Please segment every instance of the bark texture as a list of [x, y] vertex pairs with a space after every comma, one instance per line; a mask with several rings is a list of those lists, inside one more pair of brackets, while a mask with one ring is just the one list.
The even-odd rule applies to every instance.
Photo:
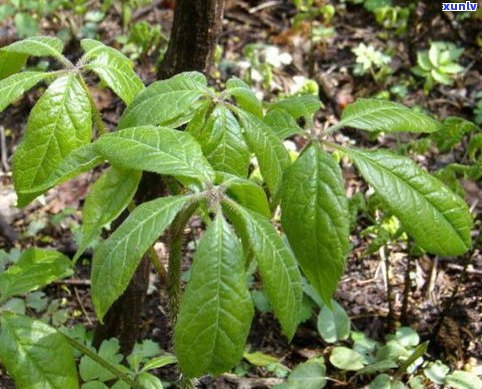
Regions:
[[160, 78], [168, 78], [181, 72], [194, 70], [207, 73], [211, 64], [211, 59], [216, 46], [216, 40], [221, 31], [224, 6], [224, 0], [177, 0], [174, 16], [174, 20], [169, 43], [165, 56], [160, 66], [158, 74]]
[[[166, 54], [160, 66], [158, 74], [159, 79], [165, 79], [184, 71], [196, 70], [204, 73], [208, 72], [218, 36], [221, 30], [224, 5], [224, 0], [177, 0], [171, 36]], [[144, 257], [124, 294], [114, 303], [105, 316], [103, 324], [99, 325], [95, 332], [94, 344], [97, 348], [103, 340], [116, 337], [120, 340], [121, 352], [125, 355], [130, 353], [140, 334], [142, 315], [148, 284], [150, 265], [148, 258]], [[138, 190], [135, 197], [137, 204], [154, 199], [167, 194], [167, 189], [163, 184], [160, 176], [152, 173], [144, 173]], [[124, 214], [115, 222], [119, 226], [128, 214]]]

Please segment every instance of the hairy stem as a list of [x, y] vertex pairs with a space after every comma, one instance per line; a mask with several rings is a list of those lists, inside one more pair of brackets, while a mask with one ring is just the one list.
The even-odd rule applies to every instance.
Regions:
[[179, 213], [173, 222], [170, 229], [169, 254], [169, 264], [167, 278], [167, 290], [169, 302], [170, 314], [172, 323], [175, 324], [178, 312], [180, 300], [181, 272], [182, 252], [184, 229], [185, 226], [194, 212], [200, 204], [196, 201]]

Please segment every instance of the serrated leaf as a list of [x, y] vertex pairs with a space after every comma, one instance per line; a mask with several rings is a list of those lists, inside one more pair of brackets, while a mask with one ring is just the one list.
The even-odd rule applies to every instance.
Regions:
[[232, 201], [225, 205], [228, 215], [243, 239], [247, 239], [258, 265], [263, 283], [263, 289], [267, 294], [276, 316], [281, 324], [284, 334], [291, 340], [297, 327], [302, 298], [301, 276], [294, 257], [288, 247], [267, 218], [256, 212], [250, 211]]
[[326, 368], [322, 359], [312, 359], [297, 366], [290, 374], [286, 383], [288, 389], [321, 389], [325, 387], [327, 381], [326, 378]]
[[263, 108], [262, 103], [257, 99], [256, 95], [246, 83], [237, 77], [234, 77], [229, 79], [226, 83], [226, 92], [229, 96], [233, 96], [238, 106], [245, 111], [251, 113], [259, 118], [263, 118]]
[[25, 54], [31, 56], [50, 56], [58, 59], [62, 61], [66, 59], [62, 56], [63, 46], [63, 42], [59, 38], [44, 36], [33, 36], [20, 41], [15, 42], [7, 46], [0, 49], [0, 51]]
[[[84, 355], [81, 359], [79, 365], [79, 372], [83, 381], [90, 381], [94, 380], [107, 381], [117, 377], [110, 371], [96, 362], [87, 355]], [[114, 338], [108, 340], [104, 340], [96, 353], [100, 357], [109, 363], [115, 366], [119, 365], [123, 358], [123, 357], [120, 353], [120, 347], [118, 339]], [[94, 353], [95, 350], [91, 349]]]
[[144, 89], [144, 85], [141, 80], [133, 70], [131, 62], [126, 58], [123, 60], [109, 51], [106, 51], [98, 56], [86, 66], [86, 68], [96, 73], [103, 82], [105, 82], [110, 89], [123, 100], [126, 105], [131, 104], [137, 94]]
[[63, 389], [68, 388], [75, 389], [79, 388], [75, 363], [72, 351], [61, 334], [43, 322], [24, 316], [3, 312], [0, 318], [0, 357], [9, 374], [15, 381], [16, 387], [23, 389]]
[[44, 286], [55, 280], [69, 276], [73, 273], [71, 261], [62, 254], [57, 251], [31, 248], [24, 251], [17, 262], [0, 275], [0, 294], [3, 301], [12, 296], [26, 293]]
[[317, 319], [317, 328], [323, 340], [328, 343], [334, 343], [337, 341], [345, 340], [349, 338], [351, 327], [351, 322], [347, 313], [336, 301], [331, 301], [331, 308], [326, 305], [323, 305]]
[[143, 255], [148, 249], [170, 224], [176, 215], [192, 198], [188, 196], [174, 196], [161, 198], [141, 204], [131, 214], [115, 232], [95, 250], [92, 267], [92, 273], [91, 277], [92, 283], [91, 293], [94, 306], [99, 319], [102, 320], [109, 307], [125, 290]]
[[281, 141], [275, 133], [266, 124], [256, 117], [242, 111], [237, 111], [240, 123], [244, 130], [244, 135], [247, 143], [250, 149], [256, 156], [260, 167], [261, 173], [272, 195], [277, 198], [282, 184], [283, 171], [289, 166], [290, 162], [288, 153]]
[[217, 172], [216, 175], [218, 182], [216, 182], [226, 187], [226, 191], [227, 195], [246, 208], [253, 210], [268, 218], [271, 218], [271, 213], [268, 200], [263, 189], [253, 181], [225, 173]]
[[405, 131], [419, 133], [429, 133], [434, 132], [440, 129], [440, 125], [437, 121], [426, 115], [397, 103], [384, 100], [372, 99], [358, 99], [356, 102], [349, 105], [345, 108], [342, 114], [342, 119], [339, 123], [332, 127], [332, 130], [349, 127], [370, 131], [375, 131], [396, 132]]
[[286, 111], [281, 109], [274, 109], [269, 111], [263, 119], [266, 124], [277, 134], [280, 139], [284, 139], [290, 137], [294, 135], [299, 135], [303, 132], [300, 127], [297, 123], [295, 119]]
[[188, 113], [193, 105], [199, 98], [205, 94], [207, 90], [205, 77], [201, 74], [197, 72], [186, 72], [175, 76], [167, 80], [157, 81], [150, 85], [137, 95], [135, 99], [124, 112], [119, 123], [119, 129], [144, 125], [167, 125], [171, 122]]
[[449, 151], [463, 139], [464, 135], [473, 131], [477, 131], [478, 127], [473, 123], [462, 118], [458, 117], [448, 117], [443, 120], [441, 129], [438, 131], [430, 135], [430, 137], [436, 144], [438, 149], [443, 153], [445, 153]]
[[119, 51], [109, 46], [108, 46], [97, 40], [91, 39], [81, 39], [80, 44], [84, 52], [82, 59], [84, 63], [89, 61], [103, 54], [107, 54], [110, 56], [116, 57], [119, 60], [124, 61], [129, 64], [133, 65], [132, 61]]
[[329, 359], [332, 364], [336, 367], [343, 370], [351, 371], [355, 371], [359, 370], [363, 368], [363, 356], [357, 352], [350, 349], [346, 347], [335, 347], [332, 351]]
[[96, 182], [92, 187], [90, 192], [86, 199], [82, 212], [83, 217], [82, 238], [76, 256], [77, 258], [87, 248], [98, 235], [102, 227], [112, 221], [128, 206], [136, 191], [142, 175], [141, 171], [128, 170], [111, 167]]
[[197, 377], [208, 373], [218, 375], [234, 367], [241, 360], [254, 311], [249, 292], [247, 288], [242, 247], [237, 237], [222, 216], [218, 215], [202, 237], [194, 257], [190, 280], [183, 297], [175, 329], [175, 341], [176, 355], [183, 373], [191, 377]]
[[377, 192], [384, 201], [389, 209], [401, 222], [406, 232], [414, 238], [418, 245], [428, 252], [441, 255], [459, 255], [467, 251], [471, 246], [471, 238], [472, 218], [465, 202], [451, 191], [438, 180], [424, 171], [409, 159], [384, 150], [372, 151], [366, 151], [351, 149], [344, 149], [347, 154], [355, 163], [358, 169], [364, 178]]
[[0, 81], [0, 112], [4, 110], [6, 107], [17, 99], [43, 79], [47, 77], [49, 73], [43, 72], [28, 71], [12, 75]]
[[4, 52], [0, 51], [0, 81], [18, 72], [25, 66], [28, 56], [25, 54]]
[[13, 159], [13, 175], [15, 188], [19, 197], [18, 202], [20, 207], [24, 206], [37, 196], [28, 192], [33, 188], [44, 184], [67, 156], [74, 150], [90, 141], [92, 134], [91, 105], [84, 89], [75, 75], [69, 75], [60, 78], [53, 82], [34, 107], [29, 117], [24, 136], [17, 149]]
[[250, 158], [251, 155], [243, 138], [239, 124], [233, 114], [225, 106], [216, 106], [203, 127], [201, 131], [192, 132], [200, 144], [206, 157], [215, 170], [222, 171], [243, 177], [247, 177]]
[[317, 96], [306, 94], [308, 95], [295, 96], [289, 97], [272, 104], [270, 110], [279, 109], [286, 111], [295, 119], [304, 118], [308, 121], [311, 121], [313, 116], [322, 106], [322, 104]]
[[341, 171], [335, 159], [316, 144], [310, 144], [287, 171], [283, 182], [282, 201], [281, 205], [282, 215], [281, 221], [291, 246], [300, 265], [307, 278], [326, 303], [330, 304], [332, 295], [343, 272], [345, 257], [349, 250], [349, 211]]
[[201, 147], [190, 134], [168, 128], [149, 126], [141, 126], [118, 131], [101, 136], [94, 144], [95, 150], [101, 154], [114, 165], [128, 169], [144, 170], [166, 175], [191, 178], [201, 181], [211, 181], [214, 176], [214, 172], [202, 153]]
[[72, 151], [68, 156], [63, 159], [59, 165], [42, 184], [27, 190], [23, 193], [42, 193], [53, 186], [58, 185], [71, 179], [84, 172], [92, 170], [93, 168], [102, 163], [103, 159], [100, 155], [95, 152], [91, 142]]

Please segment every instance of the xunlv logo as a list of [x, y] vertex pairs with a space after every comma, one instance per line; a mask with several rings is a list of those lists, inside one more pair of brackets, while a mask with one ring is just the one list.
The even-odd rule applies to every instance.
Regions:
[[464, 2], [466, 3], [443, 3], [442, 7], [442, 11], [470, 11], [475, 12], [477, 9], [478, 4], [476, 3], [472, 3], [469, 1]]

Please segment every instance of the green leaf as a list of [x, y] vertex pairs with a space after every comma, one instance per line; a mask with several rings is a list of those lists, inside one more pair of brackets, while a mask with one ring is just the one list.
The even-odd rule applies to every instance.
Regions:
[[433, 382], [440, 385], [443, 385], [446, 377], [450, 370], [448, 366], [442, 363], [441, 361], [437, 360], [437, 361], [429, 363], [429, 365], [423, 370], [426, 377], [427, 377]]
[[141, 372], [136, 378], [136, 383], [140, 385], [140, 386], [144, 388], [155, 389], [163, 389], [162, 381], [154, 375], [149, 373], [143, 372]]
[[218, 375], [234, 367], [241, 359], [254, 312], [253, 306], [247, 286], [242, 248], [238, 239], [222, 215], [218, 215], [202, 237], [194, 257], [190, 280], [183, 296], [175, 330], [175, 343], [176, 353], [182, 372], [191, 377], [197, 377], [208, 373]]
[[325, 387], [326, 383], [326, 368], [322, 359], [312, 359], [297, 366], [290, 374], [286, 383], [288, 389], [321, 389]]
[[465, 134], [478, 130], [478, 127], [473, 123], [464, 119], [457, 117], [448, 117], [443, 120], [441, 130], [431, 134], [430, 138], [436, 143], [438, 149], [443, 153], [449, 152], [454, 146], [461, 142]]
[[24, 251], [17, 262], [0, 275], [0, 295], [3, 300], [15, 295], [23, 294], [42, 287], [55, 280], [69, 276], [73, 273], [71, 261], [62, 254], [57, 251], [31, 248]]
[[98, 56], [86, 66], [86, 68], [96, 73], [102, 81], [106, 83], [111, 90], [123, 100], [126, 105], [131, 104], [137, 94], [144, 89], [144, 85], [132, 68], [132, 63], [127, 58], [121, 59], [116, 55], [112, 55], [110, 51], [106, 51]]
[[346, 311], [336, 301], [332, 300], [331, 304], [331, 308], [324, 304], [318, 316], [317, 323], [317, 329], [324, 341], [328, 343], [334, 343], [341, 340], [347, 340], [350, 334], [351, 323]]
[[13, 176], [16, 190], [19, 197], [18, 202], [20, 207], [25, 206], [37, 195], [27, 193], [33, 188], [44, 184], [72, 151], [90, 141], [92, 134], [91, 105], [88, 96], [76, 76], [69, 75], [60, 78], [53, 82], [34, 107], [29, 117], [24, 136], [17, 149], [13, 159]]
[[102, 320], [109, 307], [125, 290], [143, 255], [148, 249], [170, 224], [176, 215], [192, 198], [188, 196], [174, 196], [161, 198], [144, 203], [137, 207], [118, 229], [96, 249], [93, 260], [91, 277], [92, 283], [91, 293], [94, 306], [99, 319]]
[[384, 201], [389, 209], [401, 222], [407, 233], [412, 236], [423, 249], [434, 254], [445, 255], [459, 255], [467, 251], [471, 246], [471, 238], [472, 218], [467, 206], [463, 200], [452, 192], [437, 179], [429, 175], [409, 159], [384, 150], [372, 151], [366, 151], [351, 149], [344, 149], [348, 156], [353, 160], [363, 177], [377, 192]]
[[0, 81], [0, 112], [3, 111], [6, 107], [17, 99], [43, 79], [47, 77], [49, 73], [29, 71], [12, 75]]
[[195, 72], [186, 72], [175, 76], [169, 79], [155, 82], [138, 94], [135, 99], [124, 112], [119, 123], [119, 129], [144, 125], [167, 125], [171, 122], [188, 113], [193, 105], [199, 98], [207, 93], [206, 80], [202, 74]]
[[260, 167], [261, 173], [272, 195], [277, 197], [281, 188], [282, 182], [283, 172], [290, 164], [289, 154], [276, 134], [263, 122], [253, 115], [238, 110], [237, 112], [241, 125], [244, 130], [244, 135], [247, 143], [250, 149], [256, 156]]
[[75, 257], [78, 257], [86, 249], [99, 234], [103, 226], [111, 222], [128, 206], [136, 191], [142, 175], [140, 171], [127, 170], [111, 167], [96, 182], [92, 187], [91, 191], [87, 197], [82, 212], [83, 218], [82, 239]]
[[397, 363], [392, 360], [388, 359], [390, 360], [383, 360], [369, 365], [357, 371], [356, 375], [369, 375], [374, 373], [388, 371], [386, 370], [394, 369], [398, 367]]
[[[117, 377], [110, 371], [96, 362], [87, 355], [85, 355], [80, 359], [79, 372], [83, 381], [90, 381], [94, 380], [107, 381]], [[103, 341], [99, 348], [97, 355], [108, 363], [118, 367], [124, 357], [120, 353], [120, 347], [118, 339], [112, 338], [112, 339]]]
[[94, 150], [93, 143], [89, 143], [74, 150], [63, 159], [59, 165], [42, 184], [27, 190], [23, 193], [42, 193], [52, 187], [67, 181], [75, 177], [81, 173], [89, 171], [98, 165], [102, 163], [103, 159]]
[[0, 81], [18, 72], [25, 66], [28, 56], [25, 54], [14, 53], [4, 52], [0, 51]]
[[15, 42], [7, 46], [0, 49], [0, 51], [14, 53], [19, 53], [34, 56], [46, 57], [50, 56], [60, 60], [61, 61], [66, 61], [62, 54], [63, 48], [63, 44], [61, 40], [55, 37], [41, 36], [33, 36], [20, 41]]
[[233, 96], [238, 106], [245, 111], [250, 113], [259, 118], [263, 118], [263, 108], [262, 103], [257, 99], [256, 95], [246, 83], [237, 77], [233, 77], [226, 82], [226, 95]]
[[405, 385], [401, 382], [393, 378], [386, 374], [380, 374], [369, 384], [368, 388], [371, 389], [406, 389]]
[[349, 105], [345, 108], [342, 114], [342, 119], [339, 123], [332, 127], [332, 131], [345, 127], [350, 127], [370, 131], [376, 131], [395, 132], [406, 131], [418, 133], [429, 133], [434, 132], [440, 129], [440, 125], [437, 121], [426, 115], [404, 106], [400, 104], [384, 100], [372, 99], [358, 99], [356, 102]]
[[181, 177], [193, 178], [202, 181], [211, 181], [214, 176], [214, 172], [202, 153], [200, 146], [190, 134], [168, 128], [149, 126], [142, 126], [122, 130], [101, 136], [94, 144], [95, 149], [114, 165], [128, 169], [144, 170], [166, 175]]
[[39, 23], [37, 19], [31, 14], [26, 12], [19, 12], [15, 14], [14, 19], [15, 25], [15, 29], [19, 37], [21, 38], [30, 36], [35, 35], [39, 33]]
[[279, 109], [283, 110], [287, 112], [295, 119], [305, 118], [307, 121], [311, 121], [314, 114], [321, 108], [322, 104], [317, 96], [306, 94], [308, 95], [295, 96], [289, 97], [279, 101], [271, 105], [270, 110]]
[[268, 200], [263, 189], [253, 181], [225, 173], [217, 172], [216, 175], [218, 183], [226, 187], [226, 194], [244, 207], [259, 213], [267, 218], [271, 218], [271, 213]]
[[123, 61], [130, 65], [132, 68], [133, 64], [132, 61], [119, 51], [111, 47], [106, 45], [99, 41], [92, 39], [82, 39], [80, 43], [81, 46], [84, 51], [84, 54], [82, 58], [82, 62], [86, 63], [93, 59], [97, 58], [98, 56], [106, 54], [112, 57], [116, 57], [118, 60]]
[[346, 347], [335, 347], [332, 351], [329, 359], [332, 364], [336, 367], [343, 370], [351, 371], [355, 371], [359, 370], [363, 368], [363, 356], [357, 352], [350, 349]]
[[75, 389], [79, 388], [75, 363], [72, 351], [61, 334], [43, 322], [7, 312], [3, 312], [0, 318], [0, 358], [8, 373], [15, 381], [16, 387], [23, 389], [63, 389], [67, 388]]
[[257, 352], [249, 353], [247, 352], [243, 354], [243, 358], [244, 358], [251, 364], [255, 366], [261, 367], [265, 367], [272, 364], [275, 364], [279, 363], [279, 359], [268, 354], [256, 351]]
[[206, 157], [215, 170], [222, 171], [243, 177], [247, 177], [250, 158], [251, 155], [243, 138], [239, 124], [233, 114], [225, 106], [216, 106], [201, 130], [192, 132], [200, 144]]
[[284, 139], [290, 137], [294, 135], [299, 135], [303, 132], [300, 127], [295, 120], [287, 111], [279, 109], [270, 110], [264, 118], [264, 122], [277, 134], [280, 139]]
[[147, 371], [160, 368], [171, 364], [177, 363], [177, 358], [173, 355], [162, 355], [157, 357], [153, 358], [146, 362], [142, 368], [142, 371]]
[[286, 336], [291, 340], [297, 327], [302, 299], [302, 293], [301, 276], [294, 257], [288, 247], [267, 218], [257, 213], [244, 208], [233, 201], [225, 202], [226, 209], [230, 218], [239, 232], [241, 237], [247, 238], [258, 265], [263, 283], [263, 288], [269, 299], [275, 314], [279, 321]]
[[349, 250], [349, 211], [341, 171], [335, 159], [316, 144], [311, 144], [302, 153], [295, 162], [287, 171], [283, 182], [282, 201], [281, 205], [282, 215], [281, 221], [291, 246], [300, 265], [307, 278], [326, 303], [330, 304], [332, 295], [343, 272], [345, 257]]
[[482, 389], [482, 380], [478, 376], [473, 373], [471, 373], [459, 370], [457, 370], [446, 376], [445, 383], [449, 385], [455, 389]]

